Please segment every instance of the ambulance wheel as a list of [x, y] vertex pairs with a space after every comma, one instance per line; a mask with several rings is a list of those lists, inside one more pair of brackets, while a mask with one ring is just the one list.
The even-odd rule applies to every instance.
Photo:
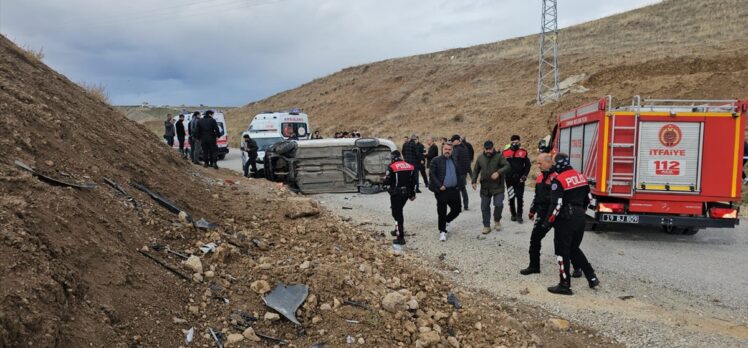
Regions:
[[681, 232], [678, 227], [671, 225], [663, 225], [662, 228], [664, 233], [674, 235], [681, 234]]
[[697, 232], [698, 234], [699, 229], [694, 227], [684, 227], [683, 230], [682, 234], [685, 235], [695, 235]]

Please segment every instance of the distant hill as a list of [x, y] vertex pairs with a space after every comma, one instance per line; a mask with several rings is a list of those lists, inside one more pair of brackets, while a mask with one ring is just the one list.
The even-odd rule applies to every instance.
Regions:
[[220, 110], [225, 112], [234, 108], [235, 107], [205, 106], [169, 106], [147, 107], [140, 105], [123, 105], [119, 106], [114, 106], [114, 108], [122, 112], [127, 118], [143, 125], [153, 132], [160, 136], [163, 134], [163, 123], [167, 115], [170, 114], [174, 115], [179, 113], [183, 110], [193, 111], [194, 110], [215, 109]]
[[560, 72], [568, 91], [560, 102], [536, 107], [538, 35], [533, 35], [494, 43], [372, 63], [349, 68], [229, 112], [229, 123], [234, 133], [248, 124], [254, 114], [262, 110], [283, 109], [298, 106], [310, 115], [312, 126], [327, 136], [340, 129], [358, 129], [365, 135], [393, 136], [397, 142], [403, 136], [412, 132], [445, 136], [455, 133], [466, 134], [475, 145], [489, 138], [500, 142], [507, 141], [511, 134], [520, 134], [528, 146], [533, 146], [541, 135], [546, 134], [555, 114], [611, 93], [621, 103], [629, 103], [633, 95], [654, 98], [748, 98], [748, 23], [748, 7], [744, 0], [709, 1], [705, 0], [672, 0], [560, 30]]

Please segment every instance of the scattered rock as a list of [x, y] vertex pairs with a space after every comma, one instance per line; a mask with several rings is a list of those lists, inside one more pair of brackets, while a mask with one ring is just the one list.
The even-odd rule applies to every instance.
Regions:
[[554, 318], [552, 318], [548, 320], [548, 322], [553, 329], [560, 331], [566, 331], [570, 329], [570, 322], [566, 320], [562, 319]]
[[518, 292], [522, 295], [528, 295], [530, 292], [528, 288], [526, 287]]
[[474, 325], [475, 329], [480, 331], [481, 329], [482, 331], [483, 326], [481, 322], [476, 322]]
[[191, 255], [188, 259], [183, 262], [185, 265], [196, 273], [201, 274], [203, 273], [203, 266], [201, 261], [199, 257], [194, 255]]
[[261, 341], [261, 338], [256, 335], [252, 327], [248, 327], [242, 334], [243, 337], [247, 339], [254, 342], [258, 342]]
[[309, 260], [305, 261], [299, 266], [300, 269], [305, 270], [309, 268], [310, 268], [311, 264]]
[[205, 275], [206, 278], [213, 278], [215, 276], [215, 272], [213, 271], [206, 271], [204, 275]]
[[226, 344], [229, 346], [236, 344], [244, 340], [245, 338], [242, 334], [234, 333], [228, 335]]
[[320, 310], [331, 310], [332, 308], [332, 306], [328, 303], [324, 303], [320, 306]]
[[419, 304], [417, 300], [416, 299], [412, 299], [406, 303], [407, 307], [411, 310], [415, 310], [419, 308]]
[[268, 321], [276, 321], [280, 319], [280, 315], [276, 313], [268, 312], [266, 312], [264, 316], [264, 319]]
[[382, 300], [382, 308], [391, 313], [395, 313], [401, 310], [407, 309], [405, 303], [407, 298], [398, 292], [389, 292]]
[[322, 318], [320, 316], [316, 316], [312, 318], [312, 323], [315, 324], [316, 324], [322, 321]]
[[178, 324], [183, 324], [187, 322], [187, 320], [176, 317], [173, 317], [173, 323]]
[[618, 255], [623, 256], [625, 255], [624, 251], [620, 250], [622, 251], [618, 251]]
[[440, 321], [449, 317], [449, 315], [441, 311], [438, 311], [433, 315], [434, 321]]
[[451, 347], [456, 348], [460, 348], [460, 344], [458, 340], [453, 336], [451, 336], [447, 338], [447, 340]]
[[424, 332], [419, 335], [419, 339], [416, 342], [416, 347], [429, 347], [439, 342], [441, 338], [439, 334], [437, 332], [433, 331], [428, 331], [430, 332]]
[[307, 217], [314, 217], [319, 215], [321, 211], [317, 202], [307, 198], [292, 198], [288, 200], [288, 211], [286, 211], [285, 216], [291, 219], [295, 219]]
[[272, 289], [271, 288], [268, 282], [264, 280], [259, 280], [254, 282], [250, 284], [250, 289], [255, 292], [262, 295], [270, 291]]

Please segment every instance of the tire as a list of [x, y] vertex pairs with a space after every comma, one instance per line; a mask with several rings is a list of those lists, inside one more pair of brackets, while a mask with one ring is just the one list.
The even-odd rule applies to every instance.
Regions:
[[219, 154], [218, 156], [218, 160], [224, 160], [226, 156], [226, 154]]
[[695, 235], [700, 230], [699, 228], [691, 227], [684, 227], [682, 233], [684, 235]]
[[666, 234], [677, 235], [681, 234], [681, 230], [676, 226], [670, 225], [662, 225], [662, 229]]
[[296, 149], [297, 145], [296, 142], [292, 141], [284, 141], [284, 142], [277, 144], [273, 146], [273, 152], [274, 152], [279, 155], [284, 155]]

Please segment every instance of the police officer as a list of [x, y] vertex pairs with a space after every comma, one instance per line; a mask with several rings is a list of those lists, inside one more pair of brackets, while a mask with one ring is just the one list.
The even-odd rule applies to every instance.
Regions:
[[531, 163], [528, 157], [528, 152], [523, 148], [521, 148], [520, 137], [512, 134], [510, 147], [503, 151], [503, 155], [509, 163], [511, 167], [510, 171], [506, 176], [507, 195], [509, 203], [511, 215], [511, 220], [519, 223], [523, 223], [523, 201], [525, 182], [531, 168]]
[[391, 153], [391, 163], [387, 168], [385, 177], [383, 183], [389, 186], [388, 191], [390, 195], [391, 209], [392, 215], [396, 222], [396, 228], [391, 234], [396, 237], [392, 244], [401, 245], [405, 245], [404, 234], [404, 222], [403, 209], [408, 200], [415, 200], [416, 196], [415, 187], [415, 182], [418, 178], [415, 166], [403, 160], [400, 152], [396, 150]]
[[216, 169], [218, 169], [217, 162], [217, 139], [222, 135], [217, 123], [213, 118], [214, 111], [210, 110], [207, 110], [202, 118], [198, 121], [196, 129], [197, 136], [203, 151], [204, 151], [204, 166], [206, 167], [211, 166]]
[[600, 284], [593, 269], [580, 247], [583, 237], [585, 225], [585, 214], [586, 208], [589, 204], [590, 190], [587, 180], [583, 175], [571, 167], [569, 156], [564, 153], [558, 153], [554, 159], [554, 169], [557, 176], [551, 180], [551, 201], [547, 218], [544, 223], [544, 228], [548, 229], [555, 226], [554, 243], [560, 275], [559, 285], [547, 288], [549, 292], [557, 294], [572, 295], [571, 284], [571, 262], [581, 268], [588, 281], [589, 288], [593, 288]]

